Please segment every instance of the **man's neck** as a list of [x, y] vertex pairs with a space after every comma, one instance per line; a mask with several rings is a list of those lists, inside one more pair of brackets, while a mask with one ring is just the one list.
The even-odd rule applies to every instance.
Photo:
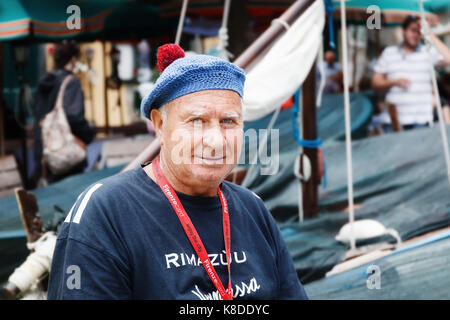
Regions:
[[410, 46], [410, 45], [405, 42], [403, 42], [401, 47], [402, 51], [405, 54], [403, 55], [407, 55], [413, 52], [417, 49], [417, 46], [415, 47]]
[[[169, 166], [166, 165], [164, 161], [160, 158], [160, 164], [161, 170], [172, 188], [177, 192], [193, 196], [212, 197], [217, 195], [220, 182], [216, 185], [187, 185], [185, 181], [181, 181], [172, 171]], [[156, 178], [153, 172], [152, 168], [153, 164], [145, 166], [144, 170], [151, 179], [157, 184]]]

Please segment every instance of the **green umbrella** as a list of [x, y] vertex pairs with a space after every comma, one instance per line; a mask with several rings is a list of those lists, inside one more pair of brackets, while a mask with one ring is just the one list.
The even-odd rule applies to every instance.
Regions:
[[[126, 39], [132, 35], [149, 37], [173, 29], [173, 19], [160, 19], [157, 7], [152, 5], [150, 0], [146, 3], [137, 1], [123, 0], [0, 0], [0, 41], [14, 40], [18, 39], [29, 38], [46, 41], [60, 40], [69, 38], [90, 39], [100, 36], [104, 39]], [[71, 16], [77, 12], [69, 10], [71, 5], [76, 5], [80, 15], [80, 28], [70, 28], [67, 23], [72, 21]]]
[[448, 0], [424, 0], [423, 4], [425, 9], [426, 10], [427, 10], [434, 13], [442, 13], [440, 12], [450, 11], [450, 1]]
[[[420, 16], [419, 0], [380, 0], [376, 1], [372, 0], [349, 0], [345, 2], [347, 23], [361, 24], [365, 24], [367, 20], [374, 12], [370, 10], [368, 13], [368, 8], [375, 5], [380, 9], [381, 21], [384, 25], [396, 25], [401, 24], [406, 17], [410, 15]], [[427, 22], [433, 25], [438, 24], [438, 16], [432, 13], [430, 8], [427, 4], [431, 5], [434, 2], [440, 2], [440, 0], [424, 0], [425, 11]], [[336, 9], [340, 7], [340, 0], [333, 0], [333, 3]], [[340, 18], [340, 10], [335, 10], [333, 16], [335, 18]], [[443, 0], [442, 2], [448, 2], [448, 0]]]

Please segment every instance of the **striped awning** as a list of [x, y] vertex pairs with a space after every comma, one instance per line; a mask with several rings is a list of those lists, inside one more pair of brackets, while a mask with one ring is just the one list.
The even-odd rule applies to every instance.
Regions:
[[[375, 8], [374, 6], [380, 9], [380, 14], [381, 22], [385, 25], [400, 25], [407, 16], [415, 15], [414, 16], [420, 17], [419, 0], [380, 0], [376, 1], [370, 0], [345, 0], [347, 23], [365, 24], [368, 18], [374, 14], [371, 8]], [[429, 24], [433, 25], [437, 25], [439, 22], [437, 15], [427, 10], [427, 6], [425, 4], [432, 2], [432, 0], [424, 0], [425, 16]], [[332, 0], [335, 7], [333, 15], [334, 19], [340, 19], [340, 0]]]
[[[143, 2], [135, 0], [0, 0], [0, 41], [4, 41], [28, 38], [46, 41], [55, 41], [70, 38], [84, 39], [96, 37], [100, 33], [103, 38], [121, 38], [125, 39], [134, 35], [145, 37], [156, 35], [171, 28], [170, 19], [164, 19], [159, 16], [158, 8], [150, 3], [151, 1]], [[79, 28], [70, 28], [69, 22], [73, 21], [73, 15], [77, 13], [70, 9], [74, 4], [79, 10]]]

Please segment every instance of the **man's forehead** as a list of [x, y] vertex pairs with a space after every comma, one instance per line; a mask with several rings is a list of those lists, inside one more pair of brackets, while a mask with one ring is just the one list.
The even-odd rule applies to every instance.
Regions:
[[218, 95], [204, 95], [200, 96], [187, 97], [186, 99], [178, 99], [174, 104], [177, 113], [181, 113], [184, 115], [186, 114], [199, 115], [197, 116], [204, 115], [215, 113], [216, 114], [234, 116], [240, 116], [241, 112], [241, 100], [239, 96], [235, 96], [231, 95], [227, 96], [223, 95], [216, 96]]
[[197, 116], [202, 116], [209, 115], [212, 113], [219, 113], [220, 115], [224, 115], [230, 117], [240, 117], [241, 113], [237, 111], [220, 109], [209, 108], [205, 107], [206, 108], [191, 108], [184, 110], [184, 113], [188, 115]]

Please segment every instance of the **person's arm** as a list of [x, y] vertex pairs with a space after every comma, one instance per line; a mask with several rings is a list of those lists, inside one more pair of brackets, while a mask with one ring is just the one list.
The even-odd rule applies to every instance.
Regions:
[[430, 29], [429, 34], [431, 40], [436, 49], [441, 56], [442, 54], [443, 59], [438, 61], [437, 64], [439, 66], [445, 66], [450, 65], [450, 48], [447, 47]]
[[73, 299], [132, 299], [132, 294], [130, 265], [127, 254], [127, 247], [122, 241], [117, 232], [117, 226], [120, 222], [114, 220], [114, 206], [109, 205], [111, 196], [103, 191], [105, 187], [101, 183], [96, 183], [81, 194], [61, 226], [53, 255], [49, 281], [48, 299], [52, 300]]
[[95, 135], [94, 129], [90, 126], [85, 117], [84, 112], [84, 98], [80, 82], [77, 78], [73, 78], [67, 85], [66, 90], [64, 96], [63, 104], [64, 110], [72, 132], [75, 136], [81, 140], [86, 144], [89, 144], [93, 139]]
[[389, 50], [390, 49], [386, 48], [378, 59], [374, 67], [373, 74], [371, 78], [371, 85], [372, 89], [379, 91], [386, 91], [394, 86], [398, 86], [402, 88], [407, 88], [410, 82], [407, 78], [389, 79], [387, 76], [390, 70], [389, 55]]
[[391, 103], [388, 103], [387, 110], [388, 108], [388, 113], [390, 117], [392, 129], [394, 132], [398, 132], [403, 130], [403, 128], [398, 117], [398, 114], [397, 109], [395, 105]]
[[259, 205], [264, 212], [267, 218], [269, 227], [273, 238], [275, 248], [277, 272], [280, 283], [279, 284], [279, 291], [276, 299], [283, 300], [307, 300], [308, 298], [305, 290], [299, 279], [293, 263], [293, 260], [287, 248], [286, 244], [278, 227], [273, 217], [266, 207], [261, 199], [258, 199]]
[[387, 90], [394, 86], [398, 86], [405, 89], [409, 86], [410, 82], [408, 79], [404, 78], [392, 79], [388, 79], [385, 73], [375, 72], [374, 72], [371, 79], [371, 85], [374, 90], [378, 90], [382, 91]]
[[54, 252], [49, 282], [48, 295], [48, 300], [124, 300], [132, 298], [131, 290], [128, 278], [120, 262], [114, 257], [89, 244], [74, 239], [67, 238], [63, 239], [58, 239]]

